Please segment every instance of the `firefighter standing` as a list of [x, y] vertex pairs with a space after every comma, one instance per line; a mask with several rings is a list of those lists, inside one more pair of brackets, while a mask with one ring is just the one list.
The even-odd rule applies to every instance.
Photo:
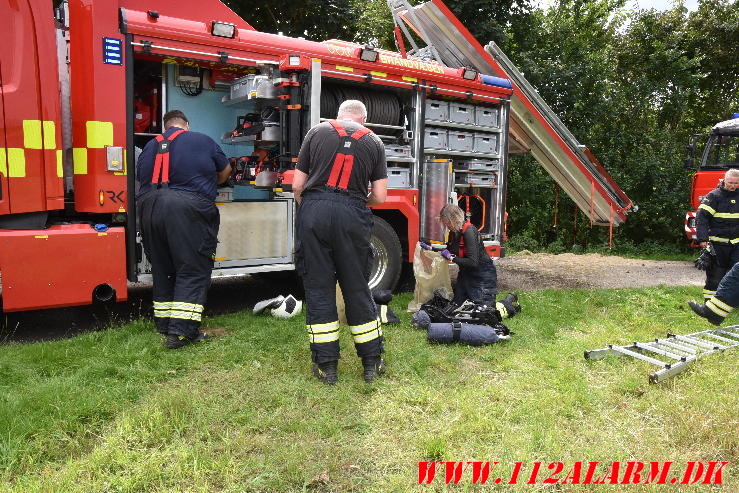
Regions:
[[[303, 280], [307, 305], [306, 321], [313, 363], [313, 374], [325, 384], [334, 385], [337, 380], [337, 365], [339, 357], [339, 324], [335, 296], [337, 279], [344, 297], [346, 314], [358, 356], [362, 358], [365, 381], [371, 382], [384, 371], [382, 329], [368, 284], [371, 262], [370, 238], [373, 225], [373, 216], [368, 206], [384, 203], [387, 192], [387, 169], [383, 144], [378, 137], [362, 125], [366, 120], [367, 111], [363, 102], [348, 99], [339, 106], [337, 119], [317, 125], [308, 132], [300, 151], [292, 189], [299, 204], [297, 230], [297, 266]], [[371, 181], [372, 191], [368, 196], [368, 185]]]
[[725, 174], [724, 178], [717, 188], [713, 190], [703, 198], [696, 214], [696, 235], [699, 245], [703, 248], [710, 246], [714, 254], [714, 260], [711, 267], [706, 271], [706, 280], [703, 293], [706, 301], [716, 294], [717, 287], [723, 277], [739, 260], [739, 190], [739, 169], [730, 169]]
[[176, 349], [193, 342], [200, 342], [207, 337], [199, 329], [212, 271], [220, 219], [214, 200], [216, 196], [216, 184], [224, 182], [230, 174], [231, 168], [225, 155], [216, 142], [205, 134], [189, 131], [189, 122], [182, 111], [174, 110], [163, 115], [165, 133], [147, 143], [138, 160], [136, 174], [140, 185], [137, 201], [145, 252], [152, 265], [154, 318], [157, 331], [167, 336], [165, 347]]
[[[459, 271], [454, 290], [454, 303], [459, 306], [468, 300], [478, 304], [494, 305], [503, 318], [510, 318], [520, 311], [515, 293], [510, 293], [500, 302], [495, 301], [497, 293], [497, 274], [495, 266], [485, 249], [478, 231], [465, 217], [464, 211], [455, 204], [446, 204], [439, 213], [439, 218], [442, 223], [450, 232], [448, 248], [441, 252], [442, 256], [458, 265]], [[421, 243], [421, 248], [430, 249], [430, 245]]]

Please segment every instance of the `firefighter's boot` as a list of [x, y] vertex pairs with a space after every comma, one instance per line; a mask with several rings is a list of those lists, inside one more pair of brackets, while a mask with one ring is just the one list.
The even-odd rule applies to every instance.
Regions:
[[313, 370], [313, 375], [326, 385], [334, 385], [338, 382], [337, 367], [337, 360], [329, 361], [322, 363], [313, 363], [312, 372]]
[[697, 303], [697, 302], [691, 300], [688, 303], [691, 309], [698, 315], [706, 319], [711, 323], [717, 326], [721, 324], [725, 318], [715, 313], [706, 306], [707, 305]]
[[194, 338], [189, 338], [185, 336], [174, 334], [169, 334], [166, 339], [165, 346], [169, 349], [178, 349], [187, 345], [197, 343], [204, 342], [210, 338], [207, 334], [201, 332]]
[[363, 370], [364, 368], [363, 375], [365, 382], [370, 383], [374, 382], [379, 376], [385, 373], [385, 364], [381, 356], [370, 356], [362, 358]]

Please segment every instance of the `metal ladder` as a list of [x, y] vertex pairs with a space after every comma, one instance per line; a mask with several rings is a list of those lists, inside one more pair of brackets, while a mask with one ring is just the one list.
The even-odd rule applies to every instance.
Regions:
[[[592, 360], [600, 360], [610, 355], [619, 356], [630, 356], [656, 365], [661, 369], [649, 375], [649, 382], [655, 384], [684, 371], [693, 362], [707, 355], [728, 349], [739, 347], [739, 324], [685, 335], [668, 334], [666, 338], [658, 338], [653, 341], [642, 343], [637, 341], [628, 346], [622, 346], [610, 345], [606, 348], [585, 351], [584, 358]], [[651, 356], [647, 356], [647, 352], [666, 357], [669, 361], [664, 361]]]

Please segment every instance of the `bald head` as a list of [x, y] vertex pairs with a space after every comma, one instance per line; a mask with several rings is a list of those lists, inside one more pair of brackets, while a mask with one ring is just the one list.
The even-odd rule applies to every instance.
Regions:
[[338, 110], [337, 119], [351, 120], [363, 125], [366, 121], [367, 111], [364, 103], [358, 100], [347, 100], [342, 102]]

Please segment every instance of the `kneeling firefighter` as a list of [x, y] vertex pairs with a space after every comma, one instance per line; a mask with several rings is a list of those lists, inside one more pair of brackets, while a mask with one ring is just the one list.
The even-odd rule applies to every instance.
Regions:
[[[500, 302], [495, 301], [497, 293], [497, 273], [494, 263], [485, 250], [479, 232], [465, 217], [464, 211], [455, 204], [446, 204], [440, 211], [439, 218], [443, 225], [450, 231], [450, 235], [447, 249], [441, 252], [442, 256], [458, 265], [459, 272], [454, 290], [454, 303], [460, 305], [468, 300], [478, 304], [484, 304], [495, 307], [500, 313], [502, 318], [510, 318], [520, 311], [516, 294], [510, 293]], [[431, 249], [429, 245], [421, 243], [422, 248]]]

